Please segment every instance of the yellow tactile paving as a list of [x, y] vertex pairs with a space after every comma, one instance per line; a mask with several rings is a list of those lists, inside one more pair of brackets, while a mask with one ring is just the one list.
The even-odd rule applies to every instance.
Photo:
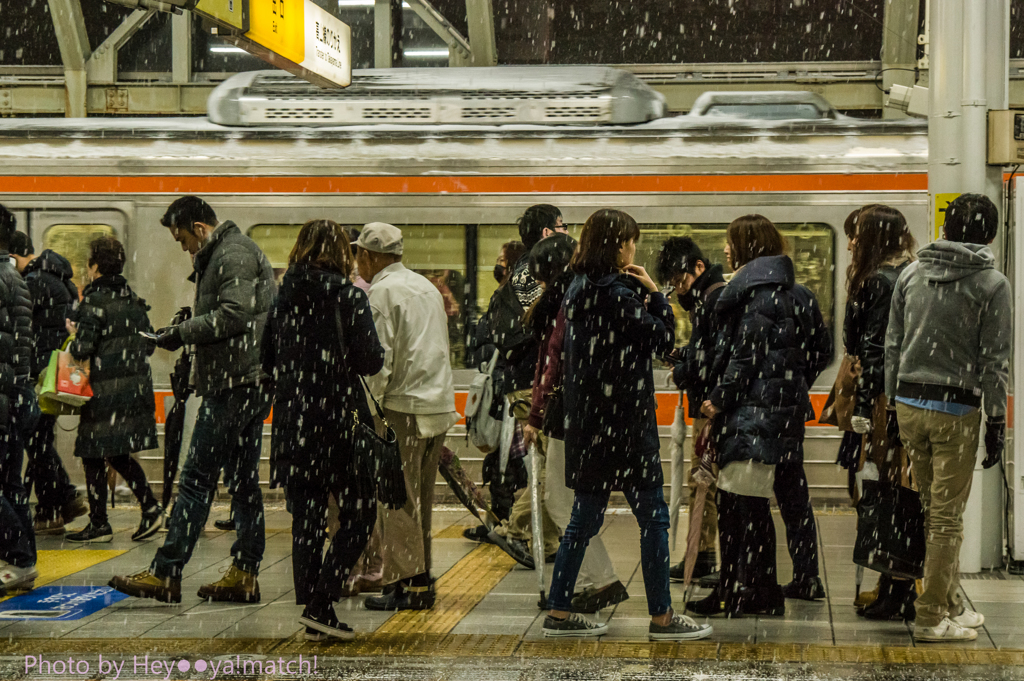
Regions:
[[440, 531], [432, 535], [434, 539], [463, 539], [463, 531], [476, 526], [472, 525], [463, 525], [457, 524], [455, 525], [451, 525]]
[[[34, 583], [38, 587], [48, 584], [123, 554], [125, 550], [103, 550], [79, 549], [77, 550], [42, 550], [37, 552], [37, 568], [39, 575]], [[0, 597], [0, 602], [20, 594], [16, 592], [5, 597]]]
[[482, 600], [515, 565], [515, 561], [496, 546], [487, 544], [477, 547], [437, 580], [435, 587], [437, 594], [436, 603], [433, 609], [428, 611], [399, 611], [377, 629], [376, 634], [448, 634]]

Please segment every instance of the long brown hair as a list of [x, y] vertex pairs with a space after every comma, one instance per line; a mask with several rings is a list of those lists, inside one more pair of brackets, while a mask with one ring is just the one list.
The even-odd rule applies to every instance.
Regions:
[[785, 239], [772, 222], [767, 218], [758, 214], [749, 214], [736, 219], [727, 227], [727, 240], [730, 250], [730, 266], [734, 271], [758, 257], [782, 255], [785, 251], [786, 245]]
[[621, 247], [630, 241], [640, 239], [640, 230], [635, 220], [625, 212], [611, 209], [601, 209], [590, 216], [582, 228], [579, 244], [569, 264], [573, 272], [596, 279], [619, 270], [618, 258]]
[[869, 277], [876, 273], [884, 262], [905, 253], [911, 255], [917, 246], [908, 228], [906, 218], [899, 210], [885, 205], [874, 204], [863, 207], [856, 220], [856, 228], [852, 251], [852, 261], [847, 271], [848, 294], [852, 295], [858, 291]]
[[354, 265], [354, 261], [348, 236], [342, 227], [333, 221], [325, 218], [306, 222], [300, 231], [295, 244], [289, 256], [289, 265], [306, 264], [337, 272], [350, 278]]

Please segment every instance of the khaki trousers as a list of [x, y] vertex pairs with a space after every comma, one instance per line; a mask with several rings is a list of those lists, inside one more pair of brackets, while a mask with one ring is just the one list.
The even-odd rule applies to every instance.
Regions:
[[408, 501], [403, 508], [394, 511], [378, 504], [376, 532], [380, 538], [380, 549], [383, 560], [383, 583], [389, 584], [431, 571], [431, 525], [435, 483], [445, 435], [424, 439], [417, 437], [416, 415], [397, 412], [384, 408], [385, 416], [396, 433], [404, 471]]
[[[708, 489], [704, 502], [699, 551], [704, 552], [714, 552], [718, 535], [718, 515], [716, 499], [717, 486], [713, 483]], [[707, 418], [700, 417], [693, 419], [692, 434], [687, 443], [687, 449], [691, 464], [688, 475], [688, 482], [691, 492], [688, 506], [690, 517], [692, 517], [697, 487], [693, 476], [700, 467], [700, 457], [696, 456], [695, 446], [698, 435], [708, 422]], [[712, 469], [717, 477], [718, 468], [716, 464]]]
[[[528, 486], [512, 507], [508, 523], [508, 537], [528, 542], [529, 546], [532, 539], [532, 512], [530, 488]], [[560, 533], [545, 504], [542, 504], [542, 514], [544, 549], [546, 557], [556, 553], [560, 543]], [[527, 389], [514, 392], [508, 396], [513, 405], [512, 414], [523, 427], [527, 424], [531, 406], [532, 390]], [[548, 437], [539, 432], [535, 449], [541, 460], [539, 482], [541, 499], [545, 498], [546, 482], [546, 457]]]
[[965, 609], [959, 591], [959, 555], [963, 537], [963, 514], [971, 489], [980, 435], [981, 411], [977, 410], [963, 417], [897, 404], [897, 411], [903, 444], [909, 457], [925, 515], [926, 553], [924, 566], [923, 589], [916, 602], [916, 626], [931, 627], [939, 625], [945, 616], [955, 617]]

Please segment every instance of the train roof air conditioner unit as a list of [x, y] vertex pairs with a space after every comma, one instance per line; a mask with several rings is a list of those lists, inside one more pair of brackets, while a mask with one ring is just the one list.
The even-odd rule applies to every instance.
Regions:
[[352, 85], [342, 89], [322, 89], [282, 71], [260, 71], [240, 73], [222, 82], [209, 97], [208, 109], [211, 122], [232, 126], [270, 126], [309, 125], [323, 126], [401, 124], [505, 125], [510, 124], [581, 125], [642, 123], [665, 116], [665, 98], [629, 72], [607, 67], [533, 67], [421, 68], [353, 70]]

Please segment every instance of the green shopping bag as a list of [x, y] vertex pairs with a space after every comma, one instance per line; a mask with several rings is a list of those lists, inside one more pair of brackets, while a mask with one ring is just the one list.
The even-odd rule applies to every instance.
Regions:
[[81, 405], [89, 399], [57, 392], [57, 378], [60, 352], [64, 352], [74, 337], [70, 336], [64, 343], [60, 349], [52, 352], [46, 369], [40, 376], [36, 388], [40, 409], [43, 414], [58, 416], [63, 415], [76, 415], [80, 413]]

